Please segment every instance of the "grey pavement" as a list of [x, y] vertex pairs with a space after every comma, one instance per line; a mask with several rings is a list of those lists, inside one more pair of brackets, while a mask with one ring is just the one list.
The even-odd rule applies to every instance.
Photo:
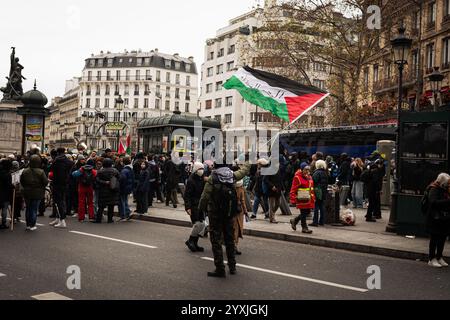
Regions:
[[[192, 253], [183, 245], [190, 232], [184, 227], [139, 221], [99, 225], [87, 223], [80, 224], [75, 218], [68, 218], [68, 228], [62, 231], [48, 226], [49, 218], [38, 218], [41, 225], [36, 232], [25, 232], [25, 225], [17, 225], [14, 232], [3, 230], [0, 234], [0, 300], [25, 299], [138, 299], [265, 300], [355, 299], [360, 300], [397, 299], [450, 299], [450, 268], [434, 269], [421, 262], [319, 247], [248, 236], [243, 239], [240, 245], [243, 255], [237, 257], [238, 274], [224, 279], [207, 278], [206, 272], [213, 269], [211, 246], [208, 239], [201, 239], [200, 244], [205, 247], [205, 253]], [[66, 273], [67, 267], [77, 265], [81, 271], [81, 290], [69, 290], [65, 284], [70, 275]], [[381, 290], [368, 290], [367, 283], [369, 266], [379, 266]]]
[[[298, 231], [293, 231], [290, 225], [289, 220], [298, 213], [297, 209], [291, 208], [293, 216], [282, 216], [279, 210], [277, 214], [278, 224], [271, 224], [265, 219], [261, 211], [256, 219], [244, 224], [244, 231], [246, 235], [300, 243], [327, 247], [364, 253], [368, 253], [400, 258], [426, 261], [428, 256], [429, 239], [416, 237], [412, 239], [394, 234], [385, 231], [389, 218], [389, 210], [382, 210], [383, 219], [379, 220], [375, 223], [366, 222], [364, 217], [366, 212], [364, 209], [352, 209], [356, 216], [356, 226], [339, 226], [327, 225], [323, 227], [309, 227], [313, 231], [313, 235], [306, 235]], [[165, 206], [165, 204], [155, 202], [146, 215], [134, 215], [135, 219], [181, 226], [190, 227], [191, 225], [189, 216], [185, 213], [182, 198], [177, 209]], [[450, 257], [450, 245], [447, 245], [444, 253], [445, 257]]]

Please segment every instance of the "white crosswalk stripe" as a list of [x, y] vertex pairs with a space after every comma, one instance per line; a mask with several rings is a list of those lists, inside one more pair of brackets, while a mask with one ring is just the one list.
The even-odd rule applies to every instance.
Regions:
[[46, 293], [35, 295], [30, 298], [32, 298], [36, 300], [74, 300], [72, 299], [54, 292], [49, 292], [47, 293]]
[[81, 235], [108, 240], [122, 243], [127, 244], [143, 247], [154, 249], [158, 248], [157, 247], [140, 243], [133, 242], [124, 240], [107, 237], [98, 235], [92, 234], [76, 231], [70, 231], [70, 233]]

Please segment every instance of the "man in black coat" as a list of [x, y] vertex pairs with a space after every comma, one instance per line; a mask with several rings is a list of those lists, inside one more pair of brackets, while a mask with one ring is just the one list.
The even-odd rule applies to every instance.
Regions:
[[181, 172], [179, 166], [173, 162], [173, 161], [170, 157], [165, 163], [163, 168], [164, 174], [166, 178], [166, 206], [169, 206], [170, 201], [172, 201], [173, 207], [176, 208], [178, 203], [177, 196], [177, 192], [178, 184], [180, 180]]
[[380, 195], [382, 188], [382, 182], [384, 175], [384, 171], [379, 163], [371, 163], [368, 170], [367, 168], [361, 175], [361, 180], [365, 183], [367, 190], [369, 202], [367, 213], [365, 217], [367, 222], [376, 222], [376, 218], [381, 218], [381, 206]]
[[119, 205], [120, 197], [120, 175], [118, 171], [113, 167], [113, 160], [106, 158], [103, 162], [103, 167], [97, 174], [96, 180], [98, 193], [98, 210], [95, 223], [102, 223], [103, 212], [106, 207], [108, 208], [108, 223], [113, 223], [113, 211], [115, 205]]
[[283, 183], [281, 175], [279, 168], [277, 173], [273, 175], [264, 176], [262, 183], [266, 185], [269, 199], [269, 219], [270, 223], [274, 223], [274, 224], [278, 223], [275, 218], [276, 211], [280, 208], [280, 200], [281, 194], [284, 190], [283, 187]]

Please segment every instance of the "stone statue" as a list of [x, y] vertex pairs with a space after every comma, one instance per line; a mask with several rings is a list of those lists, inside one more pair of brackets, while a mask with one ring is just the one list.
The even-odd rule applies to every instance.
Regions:
[[22, 76], [22, 71], [24, 68], [19, 62], [19, 58], [15, 57], [15, 47], [11, 47], [12, 49], [11, 57], [11, 61], [9, 77], [5, 77], [8, 81], [6, 87], [0, 88], [3, 93], [3, 97], [2, 101], [10, 101], [19, 100], [22, 95], [23, 95], [22, 80], [26, 80], [26, 78]]

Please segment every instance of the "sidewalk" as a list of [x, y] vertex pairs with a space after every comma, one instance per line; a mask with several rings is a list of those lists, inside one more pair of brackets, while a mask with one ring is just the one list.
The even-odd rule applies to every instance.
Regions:
[[[325, 247], [399, 258], [427, 261], [429, 240], [425, 238], [410, 239], [405, 237], [385, 232], [389, 217], [389, 211], [382, 211], [383, 219], [375, 223], [369, 223], [364, 220], [365, 210], [361, 209], [352, 209], [357, 217], [355, 226], [349, 227], [328, 225], [319, 228], [309, 227], [314, 233], [310, 235], [302, 234], [300, 226], [296, 232], [292, 230], [289, 221], [293, 216], [281, 216], [279, 210], [276, 218], [280, 224], [271, 224], [264, 218], [264, 214], [259, 213], [258, 218], [244, 224], [244, 235], [292, 242]], [[187, 227], [191, 227], [190, 219], [184, 210], [182, 199], [177, 209], [155, 202], [149, 210], [149, 214], [141, 216], [134, 214], [134, 219]], [[450, 257], [450, 246], [447, 245], [443, 256]], [[293, 215], [298, 214], [295, 209], [291, 208]]]

